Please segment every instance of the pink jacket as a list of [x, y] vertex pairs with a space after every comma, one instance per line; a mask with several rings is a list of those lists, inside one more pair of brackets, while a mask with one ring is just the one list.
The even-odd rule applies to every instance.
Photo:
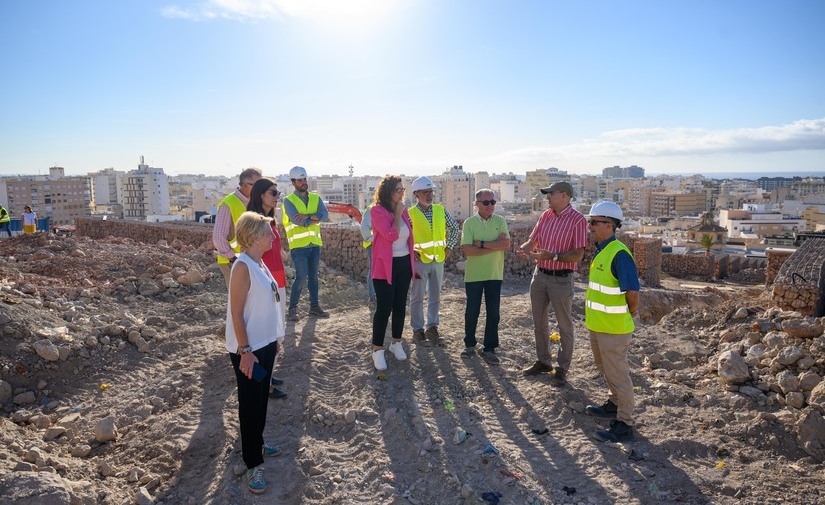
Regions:
[[[383, 279], [392, 285], [392, 265], [393, 261], [392, 244], [399, 236], [398, 231], [393, 227], [394, 215], [380, 205], [375, 205], [370, 210], [371, 223], [374, 234], [374, 240], [372, 246], [372, 263], [371, 278], [376, 279]], [[414, 277], [414, 258], [413, 254], [414, 244], [411, 221], [406, 208], [402, 214], [402, 219], [410, 229], [410, 234], [408, 240], [408, 246], [412, 272]]]

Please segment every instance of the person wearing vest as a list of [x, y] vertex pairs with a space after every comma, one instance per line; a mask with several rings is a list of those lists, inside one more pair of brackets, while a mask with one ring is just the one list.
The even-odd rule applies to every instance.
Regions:
[[[526, 242], [520, 246], [517, 255], [523, 258], [531, 257], [536, 263], [530, 286], [530, 297], [537, 359], [531, 366], [522, 370], [524, 377], [552, 372], [551, 385], [559, 387], [564, 386], [572, 361], [574, 342], [573, 303], [575, 273], [584, 254], [587, 243], [587, 225], [585, 216], [570, 204], [574, 194], [572, 186], [566, 181], [557, 181], [540, 191], [547, 196], [549, 208], [543, 212]], [[561, 335], [556, 368], [552, 366], [549, 336], [549, 310], [551, 306]]]
[[217, 251], [217, 263], [223, 275], [228, 290], [230, 278], [231, 266], [240, 250], [235, 237], [235, 224], [239, 218], [246, 210], [250, 193], [252, 186], [263, 176], [258, 168], [248, 168], [241, 172], [239, 179], [239, 186], [234, 191], [223, 198], [218, 205], [217, 213], [212, 234], [213, 245]]
[[608, 400], [602, 406], [588, 405], [585, 410], [589, 415], [605, 418], [612, 418], [609, 429], [596, 431], [593, 435], [601, 441], [624, 442], [633, 440], [633, 425], [634, 393], [627, 356], [638, 310], [640, 285], [636, 265], [628, 248], [614, 236], [623, 219], [623, 212], [615, 202], [601, 201], [593, 205], [589, 214], [590, 233], [595, 242], [596, 254], [591, 262], [588, 286], [585, 298], [585, 324], [590, 334], [590, 342], [596, 366], [605, 379], [609, 390]]
[[376, 304], [376, 295], [371, 276], [372, 250], [372, 245], [374, 238], [371, 222], [371, 210], [373, 203], [366, 207], [362, 213], [362, 220], [360, 224], [360, 232], [363, 240], [362, 245], [367, 253], [367, 286], [370, 309], [374, 309]]
[[5, 231], [10, 239], [12, 235], [10, 229], [10, 217], [6, 209], [0, 204], [0, 232]]
[[[433, 204], [433, 181], [427, 177], [419, 177], [412, 182], [412, 192], [418, 202], [407, 210], [413, 225], [415, 268], [416, 274], [412, 281], [410, 293], [410, 312], [414, 343], [418, 345], [444, 345], [438, 330], [440, 307], [440, 296], [444, 272], [444, 263], [447, 253], [456, 246], [460, 237], [460, 226], [441, 204]], [[427, 316], [425, 333], [424, 304], [425, 295], [427, 299]]]
[[330, 315], [321, 308], [319, 301], [319, 290], [318, 271], [320, 259], [320, 248], [322, 244], [320, 222], [328, 217], [328, 212], [318, 193], [308, 192], [307, 172], [303, 167], [295, 166], [290, 171], [290, 178], [295, 191], [287, 196], [282, 203], [283, 223], [295, 271], [295, 277], [291, 291], [287, 316], [288, 321], [299, 321], [298, 305], [304, 283], [308, 284], [310, 303], [309, 315], [325, 319]]

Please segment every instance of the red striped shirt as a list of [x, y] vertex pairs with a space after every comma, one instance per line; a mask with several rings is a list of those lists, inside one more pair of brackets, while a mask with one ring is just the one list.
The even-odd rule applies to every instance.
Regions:
[[[539, 220], [531, 233], [529, 239], [536, 242], [539, 248], [555, 253], [564, 253], [571, 250], [587, 247], [587, 220], [581, 212], [569, 205], [557, 215], [552, 208], [547, 210], [540, 216]], [[578, 263], [547, 260], [542, 260], [537, 263], [540, 268], [551, 270], [558, 270], [565, 269], [578, 270]]]

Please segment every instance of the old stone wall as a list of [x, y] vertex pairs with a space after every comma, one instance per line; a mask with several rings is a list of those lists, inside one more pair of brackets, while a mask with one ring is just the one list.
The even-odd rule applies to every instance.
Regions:
[[683, 278], [693, 276], [705, 277], [709, 279], [713, 277], [715, 272], [713, 257], [699, 256], [694, 256], [667, 254], [662, 254], [662, 271], [676, 278]]
[[731, 275], [747, 269], [757, 269], [764, 270], [767, 266], [767, 258], [752, 258], [735, 255], [714, 255], [715, 262], [714, 269], [714, 276], [719, 279], [723, 279]]
[[778, 250], [773, 250], [769, 249], [767, 252], [766, 283], [768, 285], [773, 284], [782, 266], [792, 255], [794, 251]]
[[823, 302], [822, 298], [823, 284], [823, 276], [825, 269], [825, 239], [813, 238], [804, 242], [781, 266], [778, 274], [774, 280], [772, 295], [775, 304], [783, 309], [798, 311], [804, 316], [812, 315], [817, 316], [823, 315]]
[[161, 240], [165, 240], [170, 244], [176, 241], [196, 247], [210, 248], [212, 244], [212, 225], [189, 222], [178, 222], [152, 223], [141, 221], [113, 220], [105, 220], [97, 218], [76, 218], [76, 231], [78, 235], [94, 238], [105, 238], [111, 236], [129, 238], [142, 243], [153, 244], [157, 243]]

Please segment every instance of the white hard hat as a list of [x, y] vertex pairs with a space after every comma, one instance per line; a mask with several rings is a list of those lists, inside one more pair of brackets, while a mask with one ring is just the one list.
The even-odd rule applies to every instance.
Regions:
[[589, 216], [600, 216], [613, 218], [622, 221], [623, 219], [623, 211], [619, 205], [611, 201], [599, 201], [592, 206], [590, 211]]
[[429, 177], [423, 176], [415, 179], [412, 183], [412, 191], [415, 192], [415, 191], [433, 189], [434, 186], [432, 181]]
[[290, 179], [306, 179], [308, 176], [305, 168], [298, 166], [296, 166], [291, 169], [289, 173]]

